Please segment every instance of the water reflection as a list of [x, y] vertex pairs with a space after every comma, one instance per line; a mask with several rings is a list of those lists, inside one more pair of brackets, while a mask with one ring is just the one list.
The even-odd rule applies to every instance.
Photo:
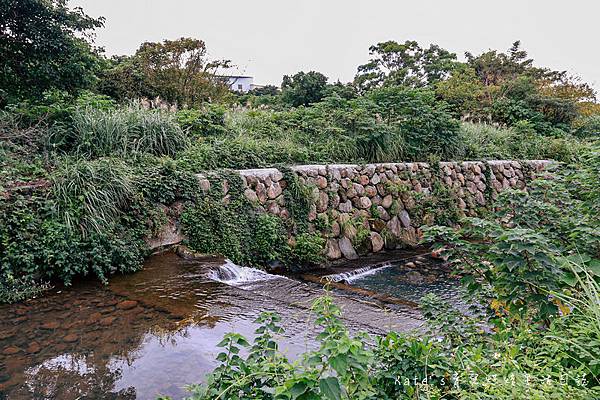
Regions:
[[[235, 331], [251, 337], [255, 328], [253, 321], [263, 310], [281, 313], [286, 332], [280, 341], [284, 350], [292, 357], [314, 346], [314, 324], [308, 310], [312, 301], [324, 292], [320, 286], [283, 278], [256, 281], [233, 286], [211, 280], [209, 273], [225, 261], [214, 258], [187, 262], [171, 253], [152, 257], [140, 273], [114, 278], [108, 286], [87, 282], [68, 290], [21, 304], [0, 307], [0, 399], [153, 399], [159, 394], [169, 395], [176, 399], [185, 395], [184, 385], [202, 380], [203, 376], [215, 367], [216, 345], [225, 333]], [[382, 333], [388, 330], [408, 330], [418, 328], [422, 323], [413, 312], [372, 303], [356, 297], [337, 293], [337, 302], [344, 309], [346, 322], [351, 329]]]

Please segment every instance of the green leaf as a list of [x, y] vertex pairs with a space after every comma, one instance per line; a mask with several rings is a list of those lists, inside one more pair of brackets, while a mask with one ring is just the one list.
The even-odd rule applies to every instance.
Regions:
[[338, 355], [330, 359], [330, 363], [333, 369], [339, 374], [343, 374], [346, 370], [348, 366], [348, 360], [346, 355]]
[[341, 400], [341, 389], [337, 377], [329, 377], [327, 378], [320, 379], [319, 384], [320, 389], [322, 394], [328, 399], [335, 400]]
[[577, 278], [576, 275], [570, 272], [566, 272], [568, 273], [563, 274], [561, 278], [563, 282], [567, 284], [572, 287], [574, 287], [577, 282]]
[[303, 382], [298, 382], [294, 384], [290, 390], [290, 394], [291, 394], [293, 399], [295, 399], [306, 392], [307, 388], [307, 385]]
[[592, 259], [594, 260], [591, 260], [588, 266], [592, 274], [596, 275], [596, 276], [600, 277], [600, 260], [596, 259]]

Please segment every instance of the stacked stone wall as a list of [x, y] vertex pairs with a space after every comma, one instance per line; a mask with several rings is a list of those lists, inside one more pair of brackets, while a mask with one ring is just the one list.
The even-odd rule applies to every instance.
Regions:
[[[309, 193], [308, 227], [309, 231], [320, 231], [327, 238], [326, 251], [328, 260], [355, 259], [361, 253], [374, 252], [417, 244], [420, 227], [423, 223], [431, 222], [432, 217], [424, 205], [434, 203], [440, 189], [445, 191], [457, 213], [468, 216], [475, 216], [494, 201], [500, 192], [507, 189], [525, 189], [528, 183], [538, 173], [546, 168], [548, 161], [471, 161], [467, 162], [415, 163], [390, 163], [359, 165], [308, 165], [291, 167], [292, 173], [296, 174], [299, 184], [304, 186]], [[284, 220], [291, 218], [292, 211], [285, 195], [289, 185], [281, 171], [274, 168], [239, 171], [244, 185], [244, 195], [259, 211], [278, 216]], [[201, 189], [205, 192], [211, 190], [209, 181], [204, 175], [199, 175]], [[223, 186], [225, 201], [228, 196], [226, 182]]]

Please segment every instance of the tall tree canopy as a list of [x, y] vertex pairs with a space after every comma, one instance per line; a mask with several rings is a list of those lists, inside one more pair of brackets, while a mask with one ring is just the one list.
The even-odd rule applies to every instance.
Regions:
[[299, 72], [292, 76], [284, 75], [282, 85], [282, 95], [283, 101], [292, 106], [308, 105], [319, 101], [325, 96], [328, 78], [319, 72], [311, 71], [307, 73], [303, 72]]
[[149, 98], [160, 97], [168, 102], [183, 105], [196, 105], [208, 100], [215, 100], [228, 92], [228, 87], [222, 77], [217, 74], [219, 70], [230, 68], [230, 60], [209, 60], [205, 43], [201, 40], [190, 38], [181, 38], [176, 40], [166, 40], [161, 43], [155, 43], [149, 42], [143, 43], [132, 57], [117, 57], [112, 59], [113, 67], [106, 71], [101, 86], [103, 92], [119, 99], [145, 97]]
[[447, 77], [456, 63], [456, 55], [434, 44], [427, 48], [423, 48], [415, 41], [407, 41], [403, 43], [398, 43], [394, 41], [386, 41], [370, 47], [371, 60], [367, 63], [358, 67], [358, 72], [355, 78], [355, 83], [360, 89], [365, 90], [382, 86], [398, 86], [421, 87], [431, 85]]
[[1, 0], [0, 5], [0, 101], [16, 101], [26, 97], [37, 96], [46, 90], [55, 88], [72, 92], [90, 86], [95, 82], [96, 74], [102, 62], [92, 47], [94, 29], [103, 26], [104, 18], [95, 19], [85, 14], [81, 8], [69, 9], [65, 0]]
[[520, 41], [515, 41], [507, 52], [490, 50], [476, 56], [466, 52], [466, 63], [462, 63], [452, 70], [449, 77], [435, 85], [437, 94], [453, 106], [456, 113], [465, 118], [514, 125], [523, 121], [533, 124], [539, 133], [554, 133], [556, 128], [567, 130], [579, 114], [582, 105], [595, 101], [595, 93], [591, 87], [563, 71], [555, 71], [535, 66], [534, 62], [522, 48]]

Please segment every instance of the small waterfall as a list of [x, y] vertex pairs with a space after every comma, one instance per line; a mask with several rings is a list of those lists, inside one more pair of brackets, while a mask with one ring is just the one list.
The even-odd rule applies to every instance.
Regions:
[[239, 266], [226, 259], [226, 263], [216, 269], [210, 271], [209, 276], [210, 279], [232, 285], [238, 285], [251, 282], [263, 281], [278, 278], [278, 276], [270, 274], [260, 270], [252, 268]]
[[334, 282], [345, 282], [349, 284], [364, 277], [369, 276], [375, 274], [384, 269], [388, 268], [392, 266], [391, 264], [387, 264], [380, 266], [369, 266], [360, 268], [350, 271], [342, 273], [325, 276], [324, 278], [329, 281]]

